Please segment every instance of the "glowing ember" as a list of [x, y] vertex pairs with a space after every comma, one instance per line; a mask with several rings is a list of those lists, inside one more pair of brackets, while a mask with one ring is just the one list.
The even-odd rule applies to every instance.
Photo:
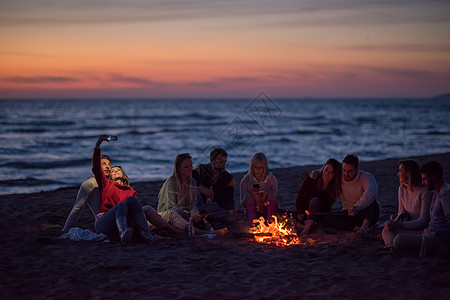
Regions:
[[249, 228], [249, 232], [253, 234], [256, 241], [261, 243], [270, 244], [275, 244], [276, 246], [283, 247], [294, 245], [301, 244], [301, 242], [294, 231], [288, 226], [287, 221], [283, 222], [278, 222], [277, 217], [273, 216], [273, 221], [268, 224], [266, 224], [265, 220], [262, 216], [258, 219], [253, 221], [253, 227]]

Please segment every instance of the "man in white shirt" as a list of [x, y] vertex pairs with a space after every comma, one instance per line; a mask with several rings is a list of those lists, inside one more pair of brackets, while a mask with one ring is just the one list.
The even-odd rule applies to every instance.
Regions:
[[378, 220], [380, 210], [376, 200], [378, 188], [376, 181], [373, 175], [359, 169], [359, 158], [351, 153], [344, 158], [342, 168], [343, 166], [342, 196], [341, 196], [343, 208], [351, 218], [355, 226], [360, 226], [359, 232], [362, 234], [366, 234], [370, 228], [374, 226]]

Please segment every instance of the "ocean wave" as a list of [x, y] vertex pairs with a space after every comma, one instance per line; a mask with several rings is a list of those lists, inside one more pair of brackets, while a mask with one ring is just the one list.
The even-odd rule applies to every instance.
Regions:
[[293, 131], [292, 134], [299, 135], [325, 135], [340, 136], [344, 135], [341, 129], [332, 128], [322, 127], [324, 128], [306, 129], [301, 129]]
[[124, 132], [124, 134], [135, 135], [150, 135], [155, 134], [161, 131], [159, 130], [147, 130], [141, 129], [143, 130], [132, 130]]
[[298, 130], [294, 132], [296, 133], [294, 134], [303, 135], [308, 135], [315, 134], [318, 132], [314, 130]]
[[15, 128], [9, 129], [7, 128], [3, 131], [7, 132], [20, 133], [43, 133], [47, 131], [46, 129], [40, 128]]
[[48, 169], [61, 168], [85, 165], [93, 162], [91, 159], [73, 159], [75, 160], [53, 161], [32, 161], [34, 162], [26, 161], [16, 161], [0, 164], [0, 167], [6, 167], [20, 169]]
[[201, 114], [203, 113], [187, 113], [185, 114], [180, 114], [158, 115], [131, 115], [115, 116], [115, 119], [122, 119], [129, 120], [127, 119], [136, 120], [165, 120], [172, 119], [174, 120], [190, 118], [197, 120], [201, 119], [205, 120], [209, 120], [222, 119], [222, 116], [212, 115], [209, 113]]
[[358, 117], [355, 119], [358, 124], [378, 124], [379, 122], [379, 118], [373, 117], [369, 117], [365, 116], [363, 117]]
[[62, 184], [62, 182], [60, 182], [49, 180], [45, 180], [33, 178], [24, 178], [20, 179], [2, 180], [0, 180], [0, 186], [6, 187], [17, 186], [37, 186], [55, 184]]
[[[66, 127], [76, 125], [76, 121], [62, 120], [49, 120], [45, 119], [47, 120], [42, 120], [30, 121], [26, 122], [27, 126], [50, 127]], [[23, 124], [23, 120], [18, 120], [16, 124], [17, 125]]]
[[450, 133], [436, 130], [434, 131], [427, 131], [426, 134], [431, 135], [447, 135]]

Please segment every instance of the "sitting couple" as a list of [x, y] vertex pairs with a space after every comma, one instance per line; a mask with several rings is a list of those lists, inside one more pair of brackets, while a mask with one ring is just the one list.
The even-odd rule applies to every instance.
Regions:
[[[308, 235], [313, 227], [317, 222], [321, 222], [326, 226], [346, 230], [352, 230], [356, 228], [360, 234], [365, 234], [377, 223], [379, 216], [379, 207], [376, 200], [378, 188], [376, 181], [372, 174], [359, 169], [359, 158], [355, 155], [349, 154], [344, 158], [342, 166], [338, 161], [332, 158], [325, 163], [320, 170], [313, 170], [304, 181], [298, 193], [295, 205], [296, 210], [298, 214], [297, 218], [301, 225], [301, 235]], [[341, 198], [343, 207], [342, 211], [330, 213], [332, 206], [339, 196]]]
[[398, 175], [400, 183], [398, 191], [398, 212], [396, 217], [386, 222], [382, 234], [386, 249], [394, 252], [399, 251], [410, 251], [419, 253], [419, 257], [423, 257], [430, 253], [448, 256], [450, 245], [450, 185], [444, 182], [443, 169], [439, 162], [435, 161], [431, 161], [426, 163], [420, 167], [418, 163], [412, 160], [404, 160], [399, 162]]

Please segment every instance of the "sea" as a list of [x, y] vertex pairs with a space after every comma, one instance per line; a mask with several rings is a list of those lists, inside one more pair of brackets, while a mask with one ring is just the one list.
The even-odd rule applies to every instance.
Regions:
[[122, 165], [132, 182], [163, 180], [172, 175], [174, 160], [177, 154], [188, 152], [193, 156], [193, 165], [209, 162], [209, 151], [215, 147], [223, 147], [228, 153], [227, 169], [231, 172], [248, 171], [250, 157], [256, 152], [265, 152], [271, 169], [295, 166], [321, 164], [331, 157], [341, 161], [347, 153], [357, 154], [361, 161], [369, 161], [450, 152], [450, 100], [429, 99], [276, 99], [262, 92], [252, 99], [222, 99], [76, 100], [0, 100], [0, 195], [19, 193], [31, 193], [78, 185], [92, 175], [92, 153], [99, 134], [118, 135], [118, 140], [102, 144], [102, 153], [111, 156], [113, 165]]

